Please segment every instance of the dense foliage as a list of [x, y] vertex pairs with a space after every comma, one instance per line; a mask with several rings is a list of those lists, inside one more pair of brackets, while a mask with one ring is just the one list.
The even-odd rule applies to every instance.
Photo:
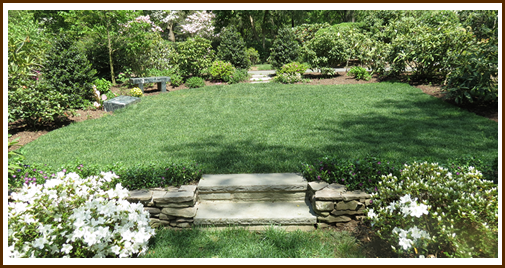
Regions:
[[200, 37], [196, 37], [194, 38], [189, 38], [187, 41], [179, 43], [177, 46], [177, 53], [174, 57], [174, 62], [178, 65], [180, 73], [183, 77], [188, 77], [192, 75], [197, 76], [201, 75], [204, 69], [209, 68], [213, 61], [215, 57], [214, 52], [211, 48], [211, 41]]
[[203, 78], [199, 77], [192, 77], [188, 79], [187, 79], [186, 83], [185, 83], [188, 88], [197, 88], [204, 87], [205, 85], [205, 80]]
[[48, 53], [45, 65], [44, 77], [48, 85], [64, 95], [68, 96], [68, 107], [73, 108], [81, 108], [86, 100], [93, 100], [93, 82], [95, 79], [96, 70], [93, 69], [84, 52], [73, 45], [73, 42], [63, 37], [56, 40]]
[[39, 79], [40, 73], [43, 69], [43, 63], [46, 52], [50, 46], [48, 35], [43, 29], [39, 28], [33, 17], [33, 13], [29, 11], [15, 10], [9, 10], [8, 13], [8, 53], [8, 90], [15, 90], [23, 86], [27, 86], [33, 82]]
[[472, 166], [458, 169], [455, 173], [436, 164], [420, 163], [415, 163], [403, 166], [400, 176], [390, 174], [382, 176], [378, 186], [377, 192], [372, 194], [373, 202], [373, 208], [368, 211], [368, 216], [371, 220], [374, 228], [380, 236], [391, 244], [394, 250], [402, 256], [415, 256], [432, 254], [450, 257], [483, 257], [494, 258], [498, 257], [498, 192], [496, 187], [491, 181], [483, 180], [482, 173]]
[[134, 257], [147, 253], [149, 239], [156, 233], [149, 225], [149, 212], [143, 209], [142, 203], [132, 204], [124, 199], [128, 195], [128, 191], [119, 184], [115, 184], [116, 175], [110, 172], [86, 178], [82, 178], [76, 173], [59, 172], [54, 178], [47, 180], [44, 184], [26, 183], [20, 192], [13, 194], [14, 202], [10, 202], [8, 208], [8, 235], [9, 257], [34, 257], [38, 258], [45, 257], [53, 258], [70, 257], [90, 258], [95, 257]]
[[273, 68], [277, 69], [281, 68], [285, 64], [297, 61], [300, 55], [300, 49], [298, 43], [295, 39], [295, 37], [292, 30], [288, 28], [283, 28], [285, 29], [280, 29], [273, 43], [270, 54], [270, 62]]
[[221, 38], [222, 39], [218, 48], [217, 49], [217, 57], [221, 60], [226, 62], [230, 62], [235, 68], [243, 69], [247, 69], [250, 67], [251, 63], [248, 56], [245, 43], [241, 35], [233, 28], [228, 28], [222, 33]]
[[230, 76], [234, 73], [235, 69], [231, 63], [229, 62], [219, 61], [215, 61], [211, 66], [209, 69], [210, 76], [214, 79], [221, 80], [226, 82], [230, 80]]
[[29, 183], [43, 184], [48, 180], [54, 178], [58, 172], [76, 173], [81, 177], [86, 177], [99, 175], [102, 170], [114, 172], [119, 177], [115, 180], [121, 183], [124, 187], [130, 190], [159, 187], [174, 186], [178, 186], [196, 181], [201, 177], [203, 171], [203, 167], [196, 163], [176, 163], [168, 161], [144, 163], [140, 163], [134, 166], [126, 166], [120, 163], [108, 165], [89, 164], [76, 160], [59, 167], [55, 167], [33, 163], [33, 164], [22, 163], [13, 165], [13, 172], [9, 176], [8, 181], [9, 189], [18, 189]]

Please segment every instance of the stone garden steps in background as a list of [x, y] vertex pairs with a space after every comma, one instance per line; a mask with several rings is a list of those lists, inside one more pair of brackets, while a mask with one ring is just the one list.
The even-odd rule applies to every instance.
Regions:
[[268, 74], [253, 74], [251, 80], [250, 78], [251, 83], [266, 83], [270, 82], [271, 78]]

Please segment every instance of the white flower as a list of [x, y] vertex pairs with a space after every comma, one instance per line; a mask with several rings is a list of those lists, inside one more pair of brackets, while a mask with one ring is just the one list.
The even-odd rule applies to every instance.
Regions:
[[411, 247], [412, 241], [412, 240], [402, 237], [400, 237], [399, 245], [403, 247], [404, 250], [406, 250]]
[[376, 217], [377, 216], [373, 210], [374, 209], [370, 209], [368, 212], [368, 217], [372, 219]]
[[419, 255], [419, 258], [425, 258], [425, 256], [423, 255]]
[[420, 204], [420, 205], [411, 206], [411, 216], [420, 218], [419, 217], [423, 214], [428, 214], [428, 209], [427, 211], [428, 206], [424, 204]]
[[63, 180], [59, 179], [50, 179], [52, 180], [47, 180], [44, 185], [45, 188], [54, 188], [54, 187], [63, 183]]
[[408, 202], [412, 202], [412, 200], [409, 194], [406, 195], [400, 198], [400, 203], [402, 204], [406, 204]]
[[72, 245], [68, 244], [64, 244], [62, 247], [61, 252], [64, 252], [65, 254], [69, 254], [69, 253], [72, 249], [73, 248]]
[[35, 239], [33, 243], [31, 244], [35, 247], [41, 249], [43, 249], [45, 244], [47, 243], [47, 239], [44, 237], [39, 238]]

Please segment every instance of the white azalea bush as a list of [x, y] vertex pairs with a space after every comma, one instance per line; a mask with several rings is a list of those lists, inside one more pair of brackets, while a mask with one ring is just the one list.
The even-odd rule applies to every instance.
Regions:
[[379, 236], [390, 243], [394, 251], [398, 252], [402, 256], [415, 256], [424, 257], [428, 254], [437, 257], [498, 257], [498, 192], [495, 184], [491, 181], [482, 180], [482, 173], [471, 167], [458, 169], [454, 174], [436, 164], [424, 162], [405, 166], [399, 178], [391, 175], [383, 176], [378, 187], [378, 192], [372, 194], [373, 202], [373, 207], [367, 210], [368, 218]]
[[53, 258], [70, 257], [126, 257], [139, 256], [145, 254], [148, 248], [148, 240], [156, 233], [149, 225], [149, 213], [143, 210], [143, 204], [133, 204], [124, 199], [128, 195], [128, 191], [122, 187], [120, 183], [113, 188], [109, 186], [117, 176], [111, 172], [82, 179], [78, 174], [59, 172], [55, 179], [48, 180], [44, 185], [25, 184], [19, 193], [13, 195], [14, 202], [8, 204], [8, 242], [10, 257], [49, 257]]

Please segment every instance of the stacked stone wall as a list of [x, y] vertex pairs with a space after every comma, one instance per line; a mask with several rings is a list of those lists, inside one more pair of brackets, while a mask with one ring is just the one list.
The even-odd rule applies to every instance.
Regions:
[[318, 222], [318, 227], [323, 228], [329, 225], [338, 226], [345, 224], [351, 221], [360, 221], [365, 217], [364, 210], [367, 207], [371, 205], [371, 196], [363, 191], [347, 191], [345, 186], [336, 183], [330, 184], [323, 182], [310, 182], [308, 189], [308, 196], [314, 212], [316, 213]]
[[126, 198], [129, 202], [136, 203], [141, 202], [144, 206], [144, 210], [150, 211], [150, 223], [153, 228], [161, 226], [172, 228], [188, 228], [192, 227], [196, 213], [196, 209], [195, 205], [197, 197], [197, 186], [193, 185], [184, 185], [180, 187], [157, 188], [130, 191], [128, 197]]

